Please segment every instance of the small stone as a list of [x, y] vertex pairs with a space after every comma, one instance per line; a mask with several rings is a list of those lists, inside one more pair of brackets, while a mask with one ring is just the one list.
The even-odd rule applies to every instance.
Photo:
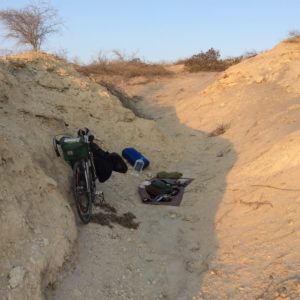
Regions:
[[284, 297], [285, 295], [286, 297], [287, 289], [284, 285], [283, 287], [278, 288], [277, 292], [281, 295], [280, 296]]
[[223, 157], [224, 155], [223, 151], [220, 151], [217, 155], [217, 157]]
[[117, 233], [113, 233], [110, 235], [111, 239], [117, 239], [121, 237], [117, 234]]
[[33, 230], [35, 234], [41, 234], [41, 230], [38, 228], [36, 228]]
[[131, 122], [135, 120], [136, 118], [133, 112], [129, 111], [128, 110], [125, 114], [124, 112], [123, 121], [124, 122]]
[[255, 80], [256, 83], [262, 83], [264, 81], [264, 77], [262, 76], [258, 76]]
[[23, 267], [19, 266], [17, 266], [12, 269], [9, 274], [9, 286], [13, 289], [20, 285], [23, 281], [25, 275], [25, 271]]
[[41, 248], [42, 247], [49, 245], [49, 240], [46, 238], [42, 238], [38, 239], [38, 244]]
[[177, 214], [176, 213], [172, 213], [168, 216], [172, 219], [176, 219], [177, 218]]

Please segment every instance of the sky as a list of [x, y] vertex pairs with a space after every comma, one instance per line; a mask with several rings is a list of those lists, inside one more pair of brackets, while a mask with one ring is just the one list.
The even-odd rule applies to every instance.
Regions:
[[[50, 4], [57, 9], [64, 23], [64, 26], [60, 35], [51, 36], [42, 49], [46, 51], [66, 54], [70, 60], [76, 58], [85, 63], [96, 57], [99, 52], [109, 55], [109, 51], [116, 49], [130, 56], [134, 55], [148, 62], [170, 62], [189, 57], [202, 51], [206, 51], [212, 47], [220, 51], [222, 57], [238, 56], [250, 51], [262, 51], [270, 49], [286, 37], [291, 30], [300, 30], [300, 0], [181, 0], [61, 0], [49, 0]], [[19, 9], [27, 5], [30, 1], [22, 0], [0, 0], [0, 9], [13, 8]], [[0, 49], [17, 49], [13, 44], [2, 39], [0, 45]], [[0, 35], [4, 35], [4, 29], [0, 26]]]

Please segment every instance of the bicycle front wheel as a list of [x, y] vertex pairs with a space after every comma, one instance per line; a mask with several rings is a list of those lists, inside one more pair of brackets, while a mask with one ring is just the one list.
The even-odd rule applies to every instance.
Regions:
[[92, 208], [92, 203], [91, 182], [91, 178], [88, 170], [84, 161], [76, 161], [73, 167], [73, 190], [75, 201], [76, 206], [78, 214], [81, 220], [84, 224], [88, 224], [91, 220]]

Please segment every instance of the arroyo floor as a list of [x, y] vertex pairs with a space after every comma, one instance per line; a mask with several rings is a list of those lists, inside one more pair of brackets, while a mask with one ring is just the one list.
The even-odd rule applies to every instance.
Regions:
[[[184, 101], [185, 97], [200, 91], [216, 79], [219, 74], [209, 73], [210, 74], [180, 74], [174, 78], [165, 79], [144, 85], [131, 85], [126, 92], [141, 96], [136, 104], [137, 110], [147, 117], [155, 120], [163, 133], [171, 137], [173, 145], [178, 149], [177, 154], [171, 157], [166, 153], [158, 152], [151, 147], [151, 136], [149, 136], [149, 159], [161, 162], [161, 169], [150, 169], [138, 177], [130, 175], [114, 174], [110, 180], [98, 187], [105, 192], [106, 202], [111, 206], [101, 210], [102, 225], [94, 223], [84, 226], [78, 222], [79, 234], [76, 260], [69, 266], [66, 276], [56, 287], [51, 296], [56, 300], [78, 299], [191, 299], [199, 297], [203, 276], [215, 254], [217, 243], [215, 228], [215, 215], [226, 188], [226, 174], [236, 160], [233, 147], [229, 141], [221, 137], [209, 138], [207, 133], [192, 129], [181, 123], [178, 119], [173, 101]], [[177, 207], [163, 206], [154, 206], [142, 204], [137, 193], [138, 183], [162, 170], [183, 172], [184, 176], [196, 179], [187, 188], [181, 206]], [[121, 219], [128, 212], [135, 216], [135, 219]], [[221, 154], [230, 149], [230, 153], [223, 158]], [[134, 228], [136, 223], [140, 223], [138, 228]]]

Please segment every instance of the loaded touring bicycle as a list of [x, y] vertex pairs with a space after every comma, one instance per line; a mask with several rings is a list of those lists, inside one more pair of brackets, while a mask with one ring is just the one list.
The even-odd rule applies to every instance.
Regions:
[[55, 153], [59, 158], [61, 155], [58, 146], [61, 148], [64, 160], [70, 164], [73, 170], [73, 174], [72, 187], [76, 206], [78, 214], [82, 222], [86, 224], [90, 222], [92, 214], [92, 208], [93, 204], [98, 205], [105, 200], [103, 192], [96, 192], [96, 181], [97, 177], [94, 163], [93, 154], [90, 149], [90, 143], [89, 136], [84, 134], [84, 135], [76, 137], [65, 135], [58, 138], [60, 135], [53, 137], [53, 145]]

